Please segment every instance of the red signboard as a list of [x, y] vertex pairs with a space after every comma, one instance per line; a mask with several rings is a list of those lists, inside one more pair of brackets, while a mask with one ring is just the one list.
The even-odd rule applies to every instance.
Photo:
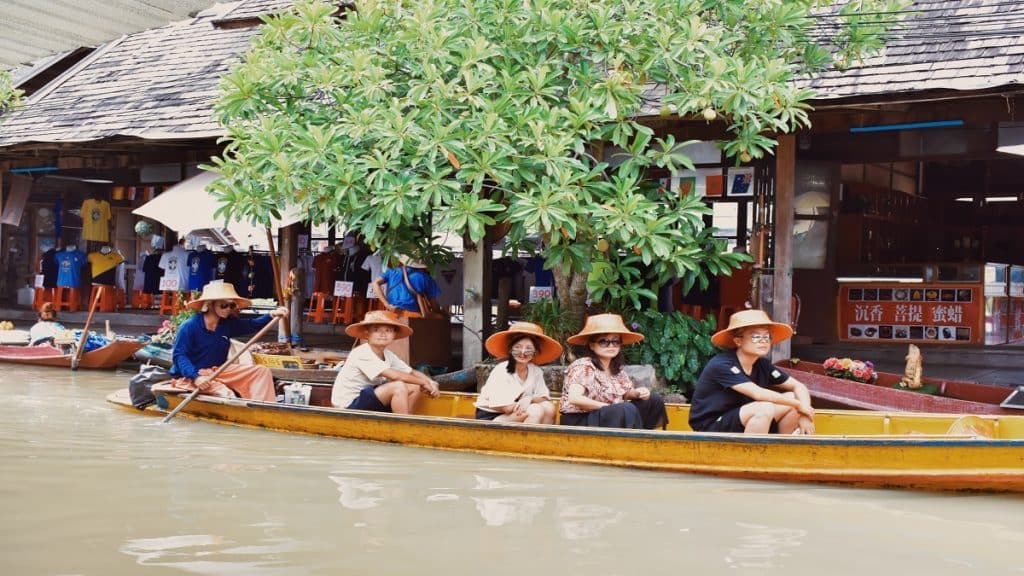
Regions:
[[981, 343], [983, 336], [980, 326], [983, 306], [981, 288], [978, 284], [899, 284], [866, 283], [862, 284], [842, 284], [839, 296], [839, 341], [910, 342], [961, 344]]

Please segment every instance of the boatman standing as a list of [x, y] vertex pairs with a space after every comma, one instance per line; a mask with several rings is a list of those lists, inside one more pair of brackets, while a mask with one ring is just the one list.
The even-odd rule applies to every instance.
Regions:
[[692, 398], [689, 422], [694, 431], [712, 432], [780, 433], [785, 434], [801, 433], [814, 434], [814, 412], [807, 387], [771, 363], [767, 357], [770, 352], [772, 343], [784, 341], [793, 335], [792, 327], [774, 321], [762, 310], [743, 310], [732, 315], [727, 328], [713, 335], [712, 343], [724, 350], [712, 358], [701, 373]]

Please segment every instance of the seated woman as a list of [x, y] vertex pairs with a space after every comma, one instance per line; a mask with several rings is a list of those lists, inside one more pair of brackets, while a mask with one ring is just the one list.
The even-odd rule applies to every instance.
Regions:
[[572, 363], [567, 369], [563, 386], [564, 392], [560, 408], [562, 425], [652, 429], [667, 426], [668, 420], [663, 399], [645, 387], [637, 388], [622, 368], [622, 346], [643, 341], [644, 335], [627, 330], [619, 314], [599, 314], [588, 318], [582, 331], [568, 339], [569, 344], [586, 346], [586, 356]]
[[63, 325], [56, 321], [57, 315], [55, 307], [52, 302], [46, 302], [41, 305], [38, 315], [38, 321], [30, 328], [29, 337], [29, 341], [31, 346], [48, 345], [53, 345], [55, 338], [59, 332], [65, 329]]
[[798, 430], [806, 434], [814, 434], [814, 412], [806, 386], [772, 364], [766, 357], [770, 352], [772, 343], [787, 340], [794, 332], [789, 325], [774, 322], [762, 310], [743, 310], [732, 315], [727, 328], [713, 335], [712, 343], [724, 350], [711, 359], [701, 373], [692, 398], [689, 422], [694, 431], [713, 432], [779, 433], [790, 434]]
[[507, 330], [493, 334], [485, 343], [486, 349], [495, 357], [504, 360], [493, 368], [475, 403], [477, 419], [520, 423], [555, 424], [555, 408], [550, 399], [550, 392], [546, 386], [543, 373], [538, 365], [548, 363], [560, 357], [563, 349], [557, 341], [545, 335], [541, 326], [528, 322], [518, 322]]
[[188, 308], [200, 312], [184, 322], [178, 329], [172, 355], [173, 363], [169, 374], [174, 377], [169, 386], [182, 390], [200, 389], [203, 394], [226, 397], [238, 397], [275, 403], [276, 397], [271, 370], [265, 366], [230, 365], [214, 381], [209, 378], [228, 358], [231, 338], [258, 331], [270, 322], [272, 317], [287, 317], [288, 309], [280, 306], [270, 314], [244, 320], [235, 313], [240, 309], [251, 306], [251, 300], [239, 297], [231, 283], [213, 282], [205, 286], [200, 297], [188, 303]]
[[343, 365], [334, 382], [331, 400], [333, 407], [403, 414], [411, 413], [422, 391], [432, 398], [439, 396], [439, 385], [427, 375], [414, 370], [387, 348], [398, 338], [407, 338], [414, 332], [411, 328], [401, 323], [394, 313], [386, 311], [369, 311], [361, 322], [347, 326], [346, 332], [349, 336], [367, 342], [354, 348]]

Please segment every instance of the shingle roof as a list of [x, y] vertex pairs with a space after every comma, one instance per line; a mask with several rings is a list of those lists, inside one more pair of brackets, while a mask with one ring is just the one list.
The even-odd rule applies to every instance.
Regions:
[[[935, 90], [979, 90], [1024, 83], [1024, 2], [1007, 0], [916, 0], [908, 10], [915, 11], [904, 18], [902, 23], [891, 23], [895, 33], [882, 52], [847, 70], [833, 70], [820, 74], [800, 84], [816, 89], [820, 100]], [[830, 28], [825, 24], [818, 29], [820, 34], [826, 34]]]
[[[149, 139], [185, 139], [214, 137], [224, 133], [214, 117], [213, 107], [221, 77], [248, 47], [258, 28], [217, 28], [213, 22], [240, 6], [234, 3], [217, 5], [199, 14], [196, 18], [125, 36], [102, 47], [41, 91], [23, 108], [11, 114], [0, 126], [0, 147], [29, 142], [79, 142], [119, 136], [130, 136]], [[248, 0], [261, 6], [282, 3], [265, 0]]]
[[228, 12], [218, 19], [218, 23], [239, 20], [246, 20], [256, 18], [264, 14], [278, 12], [290, 7], [294, 2], [294, 0], [248, 0], [250, 1], [240, 3], [236, 8]]

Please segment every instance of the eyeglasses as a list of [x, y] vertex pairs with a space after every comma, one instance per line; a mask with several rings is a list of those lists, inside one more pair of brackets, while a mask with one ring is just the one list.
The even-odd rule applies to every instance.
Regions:
[[514, 356], [521, 357], [525, 357], [532, 356], [536, 354], [536, 350], [533, 348], [514, 348], [509, 352]]
[[223, 302], [218, 304], [218, 308], [222, 310], [232, 310], [237, 308], [237, 304], [232, 301], [230, 302]]
[[750, 334], [750, 341], [754, 343], [771, 343], [772, 339], [770, 334]]
[[603, 347], [617, 347], [622, 345], [622, 341], [618, 339], [600, 339], [595, 342], [599, 345]]

